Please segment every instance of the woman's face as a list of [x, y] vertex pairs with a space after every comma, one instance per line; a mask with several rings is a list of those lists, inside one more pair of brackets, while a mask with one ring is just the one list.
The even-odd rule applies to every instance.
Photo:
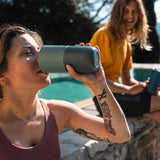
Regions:
[[38, 89], [38, 90], [47, 86], [50, 84], [49, 74], [43, 73], [40, 70], [37, 57], [40, 49], [38, 45], [35, 41], [30, 35], [26, 34], [22, 34], [13, 38], [12, 42], [11, 47], [7, 54], [7, 59], [8, 63], [7, 70], [5, 73], [5, 75], [7, 78], [8, 79], [7, 86], [9, 85], [10, 89], [12, 87], [19, 89], [17, 88], [24, 89]]
[[128, 31], [132, 29], [136, 24], [138, 20], [138, 10], [136, 2], [132, 1], [127, 5], [125, 6], [127, 7], [125, 7], [123, 15], [123, 19], [125, 26]]

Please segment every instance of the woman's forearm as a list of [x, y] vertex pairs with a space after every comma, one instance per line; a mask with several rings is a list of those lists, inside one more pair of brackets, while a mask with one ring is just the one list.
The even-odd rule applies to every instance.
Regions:
[[110, 89], [113, 93], [128, 93], [128, 89], [129, 89], [127, 85], [122, 84], [115, 82], [114, 82], [110, 80], [106, 79], [108, 85]]
[[107, 83], [105, 86], [99, 88], [94, 91], [96, 95], [99, 102], [99, 104], [101, 108], [103, 116], [105, 128], [108, 133], [109, 131], [109, 140], [113, 142], [120, 143], [122, 143], [122, 141], [125, 141], [129, 139], [130, 137], [130, 133], [128, 125], [125, 117], [123, 112], [121, 108], [116, 100], [108, 87]]

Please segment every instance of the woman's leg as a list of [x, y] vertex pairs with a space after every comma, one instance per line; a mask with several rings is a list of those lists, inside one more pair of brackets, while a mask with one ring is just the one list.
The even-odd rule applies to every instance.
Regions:
[[[150, 112], [159, 111], [160, 111], [160, 96], [158, 95], [152, 95], [151, 97], [150, 108]], [[160, 118], [160, 117], [159, 116], [159, 118]]]
[[160, 96], [156, 96], [152, 95], [151, 98], [150, 109], [150, 113], [147, 113], [143, 114], [144, 117], [149, 118], [156, 122], [160, 124]]
[[143, 116], [152, 120], [158, 123], [159, 125], [160, 123], [160, 111], [153, 111], [155, 112], [147, 113], [143, 114]]

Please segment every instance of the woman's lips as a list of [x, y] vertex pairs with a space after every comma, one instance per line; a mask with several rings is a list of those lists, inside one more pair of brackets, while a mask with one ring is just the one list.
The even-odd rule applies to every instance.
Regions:
[[42, 73], [41, 69], [40, 71], [36, 72], [38, 73]]
[[41, 71], [36, 72], [39, 74], [46, 74], [46, 75], [50, 73], [45, 73], [40, 70]]

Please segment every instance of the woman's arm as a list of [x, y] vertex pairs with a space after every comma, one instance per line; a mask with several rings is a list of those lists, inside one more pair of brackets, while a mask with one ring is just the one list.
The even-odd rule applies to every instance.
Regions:
[[137, 80], [133, 79], [130, 75], [130, 71], [128, 70], [123, 70], [122, 73], [122, 80], [123, 84], [125, 84], [131, 86], [136, 84], [139, 83]]
[[119, 93], [132, 94], [130, 95], [137, 94], [143, 92], [143, 91], [147, 85], [147, 83], [145, 82], [139, 82], [136, 80], [132, 78], [131, 77], [128, 69], [127, 71], [123, 71], [122, 76], [122, 85], [121, 83], [117, 83], [112, 81], [108, 79], [106, 79], [107, 83], [108, 83], [109, 87], [113, 93]]
[[122, 110], [111, 92], [105, 80], [105, 78], [102, 66], [100, 65], [99, 69], [95, 72], [95, 74], [77, 74], [71, 66], [67, 66], [68, 71], [69, 75], [76, 79], [86, 84], [88, 84], [95, 94], [96, 95], [100, 105], [103, 115], [103, 119], [95, 116], [88, 115], [77, 109], [73, 109], [73, 111], [70, 111], [70, 117], [69, 124], [71, 124], [67, 127], [71, 129], [75, 132], [83, 136], [94, 139], [98, 140], [109, 141], [117, 143], [121, 143], [129, 140], [130, 136], [130, 132], [126, 119]]

